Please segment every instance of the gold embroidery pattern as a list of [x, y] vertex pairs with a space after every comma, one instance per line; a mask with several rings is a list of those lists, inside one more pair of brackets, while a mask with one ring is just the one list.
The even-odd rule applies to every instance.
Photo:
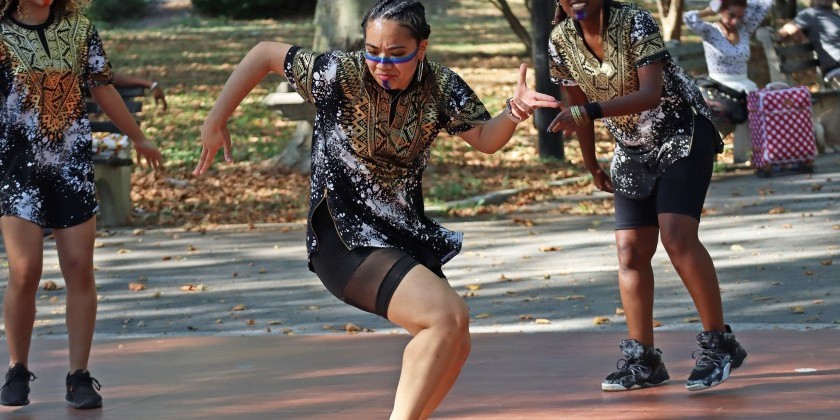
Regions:
[[49, 52], [43, 47], [36, 31], [29, 30], [13, 25], [3, 25], [3, 35], [7, 48], [14, 50], [12, 66], [15, 72], [15, 83], [28, 93], [23, 104], [23, 111], [36, 111], [38, 115], [38, 137], [44, 137], [54, 142], [63, 139], [67, 127], [79, 118], [84, 110], [81, 88], [78, 81], [84, 70], [81, 64], [87, 61], [80, 58], [86, 52], [90, 26], [88, 21], [77, 14], [75, 18], [61, 19], [48, 29], [46, 35]]

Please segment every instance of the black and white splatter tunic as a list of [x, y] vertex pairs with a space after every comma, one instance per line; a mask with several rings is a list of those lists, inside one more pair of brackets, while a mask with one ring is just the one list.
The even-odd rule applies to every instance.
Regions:
[[0, 21], [2, 40], [0, 44], [0, 159], [0, 209], [3, 215], [16, 216], [45, 227], [60, 228], [73, 226], [92, 218], [98, 210], [94, 186], [90, 126], [85, 109], [84, 86], [102, 86], [112, 83], [111, 69], [96, 29], [88, 19], [77, 13], [58, 18], [52, 14], [45, 23], [38, 25], [25, 25], [7, 16]]
[[312, 145], [311, 191], [307, 247], [310, 257], [317, 249], [318, 243], [311, 224], [313, 211], [325, 202], [342, 240], [348, 248], [367, 247], [393, 247], [410, 251], [417, 242], [445, 263], [460, 251], [463, 234], [448, 230], [424, 215], [421, 177], [430, 157], [430, 147], [441, 129], [456, 135], [473, 128], [475, 122], [488, 120], [491, 116], [469, 86], [454, 72], [436, 63], [427, 62], [422, 84], [413, 80], [407, 89], [398, 94], [387, 91], [377, 84], [366, 67], [363, 51], [318, 53], [293, 46], [285, 58], [285, 73], [294, 89], [317, 108]]
[[554, 82], [566, 86], [579, 86], [591, 102], [608, 100], [629, 94], [640, 88], [637, 68], [659, 61], [664, 61], [662, 99], [658, 106], [644, 112], [602, 119], [605, 125], [617, 141], [612, 163], [611, 178], [616, 192], [631, 198], [645, 198], [652, 192], [657, 179], [673, 162], [690, 155], [695, 115], [699, 114], [711, 118], [708, 109], [696, 86], [683, 70], [673, 64], [655, 21], [650, 13], [636, 6], [615, 1], [606, 1], [604, 7], [605, 32], [603, 39], [604, 61], [599, 60], [584, 41], [577, 20], [568, 18], [558, 24], [551, 33], [549, 44], [551, 75]]

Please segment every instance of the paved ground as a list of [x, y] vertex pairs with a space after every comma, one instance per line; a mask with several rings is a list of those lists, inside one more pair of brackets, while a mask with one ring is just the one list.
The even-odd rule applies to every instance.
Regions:
[[[394, 332], [388, 323], [336, 301], [306, 268], [302, 224], [225, 228], [207, 232], [117, 230], [100, 238], [96, 256], [100, 303], [93, 367], [104, 382], [114, 411], [95, 412], [90, 418], [197, 418], [221, 417], [241, 393], [256, 378], [266, 402], [235, 413], [250, 418], [277, 418], [265, 413], [291, 413], [287, 418], [319, 418], [331, 413], [357, 413], [344, 418], [384, 417], [390, 399], [404, 335], [344, 333], [346, 323], [379, 333]], [[453, 284], [470, 302], [473, 332], [531, 332], [548, 334], [479, 335], [465, 382], [447, 403], [444, 416], [459, 418], [552, 418], [558, 413], [590, 416], [605, 408], [606, 417], [637, 417], [640, 407], [622, 398], [591, 392], [618, 355], [615, 346], [625, 328], [619, 309], [612, 217], [563, 217], [554, 210], [569, 203], [551, 202], [488, 220], [442, 220], [447, 226], [466, 232], [464, 252], [444, 268]], [[720, 398], [687, 397], [679, 386], [645, 394], [644, 401], [655, 405], [653, 418], [672, 418], [672, 409], [689, 407], [689, 418], [717, 414], [763, 417], [772, 411], [781, 419], [800, 411], [830, 417], [838, 413], [837, 397], [840, 326], [840, 155], [828, 155], [817, 160], [818, 173], [760, 179], [749, 173], [724, 175], [713, 182], [701, 234], [718, 267], [728, 321], [738, 333], [755, 341], [752, 361], [762, 368], [741, 380], [741, 393], [710, 393]], [[15, 413], [13, 418], [78, 418], [56, 399], [66, 355], [62, 349], [64, 329], [64, 290], [41, 290], [32, 364], [39, 378], [40, 400], [45, 403]], [[700, 328], [688, 296], [661, 249], [655, 257], [657, 332], [675, 379], [689, 371], [693, 336]], [[52, 241], [47, 242], [44, 278], [63, 288]], [[302, 389], [286, 383], [287, 375], [298, 378], [321, 374], [340, 385], [323, 388], [325, 381]], [[791, 411], [768, 409], [768, 391], [778, 392], [800, 409]], [[162, 397], [173, 416], [149, 417], [144, 401]], [[791, 369], [816, 366], [821, 373], [800, 384]], [[294, 401], [310, 401], [293, 407], [268, 397], [285, 392], [297, 392]], [[370, 399], [374, 411], [355, 411]], [[374, 351], [378, 357], [354, 367]], [[513, 411], [507, 411], [506, 397], [515, 402]], [[269, 364], [256, 369], [250, 358]], [[323, 371], [310, 370], [321, 363], [330, 366]], [[587, 382], [575, 394], [578, 378]], [[139, 284], [142, 290], [130, 291], [131, 283]], [[0, 283], [5, 283], [7, 271], [1, 270]], [[369, 381], [379, 387], [366, 393]], [[193, 398], [187, 405], [178, 396]]]

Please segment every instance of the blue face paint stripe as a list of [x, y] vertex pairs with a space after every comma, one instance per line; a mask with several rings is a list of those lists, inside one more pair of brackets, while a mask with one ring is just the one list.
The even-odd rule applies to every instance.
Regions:
[[419, 48], [412, 53], [406, 56], [402, 57], [394, 57], [376, 56], [369, 53], [370, 52], [365, 52], [365, 56], [366, 60], [376, 62], [382, 64], [399, 64], [404, 63], [410, 61], [415, 58], [419, 50]]

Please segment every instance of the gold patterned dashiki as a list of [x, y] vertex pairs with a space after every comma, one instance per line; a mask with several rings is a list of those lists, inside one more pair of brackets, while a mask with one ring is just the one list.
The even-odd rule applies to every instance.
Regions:
[[675, 161], [687, 156], [691, 149], [695, 113], [710, 117], [708, 110], [696, 86], [683, 70], [674, 65], [664, 44], [656, 22], [649, 12], [632, 5], [615, 1], [605, 1], [604, 6], [605, 32], [603, 38], [604, 61], [599, 60], [584, 41], [577, 22], [570, 17], [559, 23], [551, 33], [549, 45], [551, 76], [554, 82], [566, 86], [578, 86], [591, 102], [608, 100], [629, 94], [639, 90], [638, 68], [659, 61], [664, 61], [662, 99], [657, 107], [640, 113], [603, 119], [604, 124], [616, 139], [617, 145], [612, 163], [611, 175], [616, 192], [631, 198], [643, 198], [651, 193], [657, 177]]
[[[311, 195], [310, 220], [318, 205], [327, 204], [338, 233], [348, 247], [396, 247], [411, 253], [411, 249], [421, 246], [445, 263], [461, 250], [462, 234], [448, 230], [426, 217], [423, 211], [422, 174], [429, 160], [431, 146], [441, 129], [456, 135], [474, 127], [474, 123], [490, 119], [490, 115], [470, 87], [450, 69], [432, 62], [426, 62], [422, 83], [415, 78], [404, 91], [387, 91], [375, 82], [366, 65], [363, 51], [318, 53], [294, 46], [285, 57], [285, 73], [294, 89], [317, 108], [312, 147]], [[317, 249], [317, 239], [310, 224], [307, 236], [307, 247], [310, 254]]]
[[2, 37], [0, 48], [0, 98], [2, 105], [0, 115], [0, 206], [4, 215], [14, 215], [44, 226], [65, 227], [81, 223], [94, 215], [98, 209], [94, 191], [90, 125], [85, 110], [83, 83], [93, 87], [110, 84], [112, 80], [111, 69], [98, 34], [89, 20], [78, 13], [59, 17], [52, 12], [47, 21], [39, 25], [25, 25], [6, 15], [0, 22]]

